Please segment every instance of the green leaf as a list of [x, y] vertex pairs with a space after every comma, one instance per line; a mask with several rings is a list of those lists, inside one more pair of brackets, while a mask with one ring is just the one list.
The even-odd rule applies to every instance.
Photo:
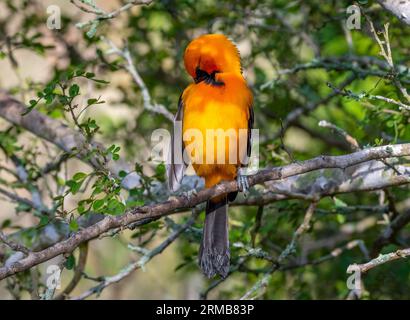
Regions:
[[79, 225], [78, 227], [78, 222], [74, 219], [72, 219], [69, 224], [69, 227], [70, 231], [74, 232], [78, 231]]
[[98, 102], [98, 100], [94, 98], [89, 99], [87, 100], [87, 104], [90, 105], [94, 104]]
[[11, 220], [9, 219], [5, 219], [7, 220], [4, 220], [0, 228], [0, 229], [4, 229], [10, 226], [11, 226]]
[[129, 200], [128, 202], [127, 200], [127, 205], [126, 205], [128, 208], [137, 207], [143, 206], [145, 203], [144, 201], [140, 200]]
[[185, 261], [181, 263], [175, 267], [174, 272], [175, 272], [188, 265], [193, 262], [191, 261]]
[[105, 200], [103, 199], [97, 199], [99, 200], [95, 200], [93, 203], [93, 209], [96, 211], [101, 208], [104, 204]]
[[74, 268], [75, 264], [75, 258], [73, 254], [71, 254], [67, 259], [65, 263], [65, 265], [66, 269], [71, 270]]
[[78, 203], [78, 205], [84, 206], [84, 205], [92, 203], [92, 200], [90, 199], [82, 199], [84, 200], [80, 200]]
[[79, 190], [80, 189], [82, 184], [84, 180], [77, 182], [73, 180], [68, 180], [66, 183], [66, 184], [69, 188], [71, 193], [74, 194], [76, 194]]
[[77, 84], [74, 84], [70, 86], [69, 91], [69, 95], [70, 97], [74, 97], [78, 95], [79, 95], [80, 88], [79, 87]]
[[62, 177], [57, 177], [57, 181], [56, 181], [59, 186], [61, 186], [65, 185], [64, 179], [60, 178]]
[[62, 95], [58, 96], [58, 98], [59, 102], [63, 105], [67, 105], [69, 102], [69, 98], [67, 96]]
[[336, 208], [341, 208], [349, 206], [346, 203], [339, 199], [335, 197], [333, 198], [334, 202]]
[[85, 77], [91, 79], [95, 77], [95, 74], [91, 72], [87, 72], [85, 75]]
[[80, 215], [84, 214], [86, 211], [86, 207], [85, 209], [84, 205], [78, 205], [77, 210]]
[[75, 174], [72, 179], [75, 181], [79, 181], [84, 180], [87, 176], [87, 174], [82, 172], [79, 172]]
[[16, 207], [16, 209], [15, 207], [16, 212], [29, 212], [31, 210], [31, 206], [27, 204], [23, 203], [19, 203]]
[[90, 120], [88, 124], [88, 126], [90, 129], [94, 129], [98, 127], [95, 121], [96, 120]]
[[165, 181], [165, 173], [166, 171], [165, 164], [161, 163], [155, 168], [155, 174], [160, 181]]
[[111, 199], [108, 203], [107, 207], [108, 213], [114, 215], [118, 215], [123, 213], [125, 209], [125, 205], [116, 199]]
[[102, 192], [102, 188], [99, 186], [95, 186], [93, 192], [92, 191], [92, 196], [94, 196]]
[[95, 82], [103, 84], [109, 84], [109, 82], [104, 80], [98, 79], [90, 79], [93, 80]]
[[75, 73], [76, 76], [82, 76], [85, 72], [86, 71], [79, 69], [81, 70], [77, 70]]
[[336, 217], [337, 220], [339, 224], [341, 224], [345, 223], [346, 219], [345, 215], [341, 214], [337, 214]]
[[39, 227], [42, 227], [48, 224], [49, 222], [49, 218], [47, 216], [43, 215], [44, 216], [41, 216], [39, 224]]
[[123, 170], [120, 170], [118, 174], [120, 178], [123, 178], [127, 176], [127, 172]]
[[48, 84], [43, 91], [43, 92], [45, 95], [49, 95], [53, 93], [56, 87], [56, 83], [52, 82]]

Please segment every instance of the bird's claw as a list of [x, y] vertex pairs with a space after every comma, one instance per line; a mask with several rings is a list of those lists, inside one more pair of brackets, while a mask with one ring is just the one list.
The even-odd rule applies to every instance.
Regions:
[[237, 179], [237, 183], [239, 191], [241, 191], [246, 194], [248, 192], [249, 188], [249, 184], [248, 177], [245, 175], [238, 174]]
[[186, 198], [187, 198], [188, 202], [190, 202], [191, 201], [193, 197], [197, 196], [197, 194], [198, 194], [196, 189], [194, 188], [192, 189], [182, 193], [182, 196]]

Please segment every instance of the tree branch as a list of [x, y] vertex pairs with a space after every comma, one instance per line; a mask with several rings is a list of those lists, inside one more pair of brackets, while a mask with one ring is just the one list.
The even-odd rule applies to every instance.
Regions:
[[410, 222], [410, 209], [401, 214], [396, 217], [383, 231], [375, 241], [372, 248], [371, 253], [371, 257], [376, 257], [380, 253], [384, 246], [393, 241], [396, 236], [400, 231], [403, 228]]
[[[123, 12], [128, 10], [134, 6], [139, 5], [149, 5], [154, 0], [132, 0], [127, 3], [121, 7], [109, 13], [106, 13], [102, 10], [96, 6], [92, 6], [91, 9], [84, 8], [79, 6], [72, 1], [71, 2], [75, 5], [81, 10], [87, 12], [91, 11], [98, 16], [96, 18], [88, 21], [87, 22], [77, 23], [76, 26], [81, 29], [85, 27], [91, 26], [99, 23], [100, 21], [112, 19], [114, 18]], [[86, 3], [89, 5], [89, 2]], [[80, 1], [84, 3], [84, 1]]]
[[13, 250], [17, 252], [22, 252], [25, 254], [29, 254], [30, 251], [24, 246], [22, 245], [9, 240], [5, 234], [1, 231], [0, 232], [0, 241], [4, 243], [6, 245]]
[[[171, 198], [167, 201], [155, 204], [134, 208], [122, 215], [114, 217], [112, 216], [107, 216], [102, 220], [97, 223], [74, 234], [69, 238], [39, 252], [32, 252], [26, 257], [10, 265], [0, 268], [0, 280], [19, 272], [23, 271], [59, 255], [71, 252], [80, 244], [86, 241], [93, 239], [106, 232], [112, 229], [119, 228], [125, 228], [131, 224], [149, 218], [157, 218], [175, 213], [175, 211], [185, 208], [191, 208], [211, 198], [231, 192], [239, 191], [236, 181], [231, 181], [222, 183], [212, 188], [200, 191], [197, 195], [189, 199], [183, 196]], [[250, 186], [263, 183], [267, 181], [283, 179], [300, 174], [323, 168], [336, 168], [345, 169], [351, 166], [372, 160], [396, 157], [410, 156], [410, 143], [406, 144], [401, 144], [371, 148], [350, 154], [341, 156], [321, 156], [308, 160], [283, 166], [263, 170], [254, 175], [248, 177]]]
[[408, 0], [378, 0], [378, 2], [383, 8], [391, 13], [396, 16], [399, 20], [408, 25], [410, 25], [410, 1]]
[[82, 300], [94, 294], [100, 294], [102, 290], [109, 286], [122, 280], [130, 275], [134, 271], [141, 268], [154, 257], [162, 252], [172, 243], [184, 232], [193, 225], [197, 216], [196, 212], [186, 223], [180, 226], [158, 246], [151, 250], [144, 249], [144, 255], [137, 261], [131, 263], [120, 271], [119, 273], [113, 276], [107, 277], [103, 277], [100, 284], [86, 291], [79, 296], [71, 299], [74, 300]]
[[277, 260], [273, 262], [272, 266], [259, 281], [256, 282], [239, 300], [245, 300], [250, 298], [252, 294], [258, 291], [262, 288], [266, 286], [272, 275], [276, 271], [282, 266], [282, 262], [295, 252], [296, 248], [296, 243], [301, 236], [303, 234], [309, 230], [311, 226], [311, 222], [312, 218], [317, 206], [317, 201], [312, 201], [307, 209], [302, 223], [293, 234], [291, 242], [287, 246], [280, 254]]
[[123, 58], [126, 62], [125, 69], [129, 72], [137, 86], [140, 88], [143, 101], [144, 108], [149, 111], [165, 116], [168, 120], [173, 121], [175, 116], [163, 105], [152, 102], [152, 99], [148, 89], [145, 83], [136, 68], [133, 62], [131, 55], [127, 46], [122, 49], [118, 48], [113, 42], [108, 39], [104, 39], [106, 43], [110, 46], [110, 52], [118, 55]]
[[[303, 106], [293, 109], [285, 118], [282, 123], [282, 129], [277, 131], [270, 139], [274, 140], [280, 136], [281, 136], [283, 129], [285, 129], [289, 126], [293, 124], [298, 118], [305, 114], [314, 110], [320, 106], [320, 105], [328, 103], [330, 100], [338, 95], [337, 93], [333, 91], [325, 97], [315, 102], [310, 102]], [[356, 79], [356, 75], [351, 75], [344, 81], [340, 85], [340, 89], [342, 89], [351, 83]]]
[[87, 260], [88, 250], [88, 242], [86, 242], [81, 244], [79, 248], [80, 250], [79, 256], [78, 263], [75, 268], [74, 273], [74, 275], [70, 282], [67, 286], [55, 299], [56, 300], [61, 300], [66, 298], [75, 288], [82, 278], [83, 272], [85, 268]]
[[362, 264], [354, 264], [349, 266], [348, 269], [353, 270], [358, 269], [361, 273], [365, 273], [371, 269], [378, 266], [383, 264], [389, 262], [403, 258], [406, 258], [410, 256], [410, 248], [406, 249], [404, 249], [398, 250], [394, 252], [386, 254], [382, 254], [380, 255], [376, 258], [366, 263]]

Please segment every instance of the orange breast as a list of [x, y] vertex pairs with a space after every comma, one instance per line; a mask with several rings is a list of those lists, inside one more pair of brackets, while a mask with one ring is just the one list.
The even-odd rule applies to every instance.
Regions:
[[191, 85], [185, 90], [182, 97], [184, 105], [183, 134], [184, 144], [197, 175], [205, 178], [206, 187], [210, 187], [218, 183], [222, 180], [235, 180], [237, 168], [246, 154], [247, 134], [252, 95], [243, 78], [236, 75], [220, 74], [217, 80], [226, 83], [222, 86], [213, 86], [203, 82]]

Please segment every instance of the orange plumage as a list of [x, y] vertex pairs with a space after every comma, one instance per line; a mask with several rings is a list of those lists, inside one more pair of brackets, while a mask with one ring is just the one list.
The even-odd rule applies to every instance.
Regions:
[[[205, 179], [205, 186], [209, 188], [223, 181], [234, 180], [238, 174], [238, 168], [243, 167], [250, 154], [251, 129], [253, 124], [252, 95], [242, 75], [239, 53], [236, 47], [222, 34], [209, 34], [198, 37], [189, 44], [184, 55], [185, 68], [195, 81], [186, 88], [181, 96], [177, 113], [175, 117], [174, 130], [170, 151], [170, 162], [167, 167], [169, 185], [172, 191], [176, 191], [182, 179], [187, 164], [179, 161], [180, 148], [188, 155], [197, 175]], [[217, 274], [226, 277], [229, 271], [230, 257], [228, 229], [228, 217], [227, 213], [228, 201], [232, 201], [238, 193], [234, 192], [226, 195], [217, 196], [207, 201], [205, 222], [199, 256], [199, 264], [205, 275], [212, 277]], [[183, 146], [174, 142], [183, 140]], [[178, 122], [182, 120], [182, 131]]]
[[[247, 149], [239, 146], [239, 129], [248, 130], [252, 101], [252, 95], [242, 75], [239, 55], [237, 49], [223, 34], [210, 34], [201, 36], [190, 43], [185, 52], [184, 59], [186, 69], [191, 76], [196, 77], [196, 70], [201, 70], [214, 77], [216, 85], [209, 84], [204, 81], [192, 84], [185, 90], [182, 96], [182, 102], [184, 110], [183, 126], [184, 142], [186, 147], [196, 141], [186, 141], [185, 137], [188, 129], [197, 129], [202, 133], [203, 141], [202, 154], [198, 157], [202, 160], [198, 163], [191, 157], [192, 164], [197, 175], [205, 178], [205, 186], [209, 188], [224, 180], [228, 181], [235, 179], [241, 159], [245, 159]], [[210, 129], [227, 131], [233, 129], [236, 133], [237, 143], [235, 147], [237, 151], [235, 163], [229, 163], [230, 144], [227, 138], [224, 143], [219, 143], [215, 137], [211, 144], [205, 132]], [[217, 164], [217, 152], [225, 153], [225, 164]], [[207, 157], [207, 151], [213, 152], [213, 160], [211, 164]]]

